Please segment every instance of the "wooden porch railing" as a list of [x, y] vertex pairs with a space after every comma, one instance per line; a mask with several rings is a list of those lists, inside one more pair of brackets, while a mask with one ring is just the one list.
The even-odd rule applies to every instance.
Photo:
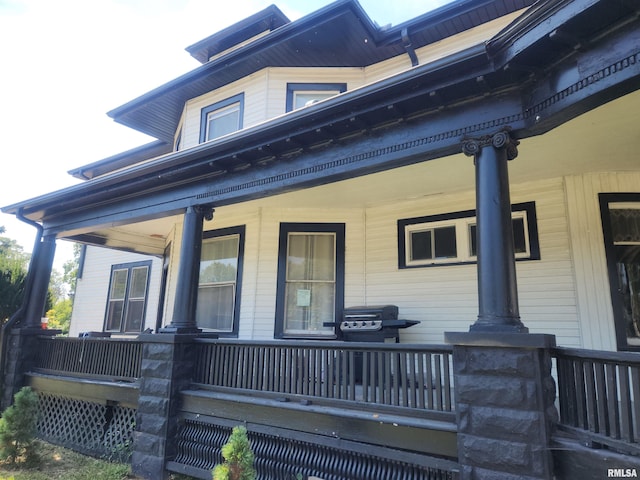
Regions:
[[142, 343], [136, 340], [124, 339], [97, 338], [41, 337], [34, 367], [36, 372], [69, 376], [79, 376], [87, 378], [97, 378], [121, 381], [136, 381], [140, 376], [140, 371], [142, 356]]
[[557, 348], [554, 355], [557, 363], [558, 383], [558, 396], [560, 411], [560, 427], [571, 432], [579, 437], [595, 444], [606, 445], [624, 453], [640, 455], [640, 354], [632, 353], [602, 352], [585, 350]]
[[400, 344], [303, 341], [296, 342], [270, 341], [199, 340], [197, 344], [197, 365], [193, 382], [209, 386], [363, 402], [373, 404], [446, 412], [452, 412], [453, 397], [451, 347], [444, 345], [418, 345]]

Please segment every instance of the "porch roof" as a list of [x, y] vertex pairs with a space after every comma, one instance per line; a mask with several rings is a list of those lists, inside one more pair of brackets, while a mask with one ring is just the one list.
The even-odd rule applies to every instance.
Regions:
[[[640, 31], [632, 7], [618, 2], [614, 8], [606, 0], [592, 0], [586, 8], [571, 1], [538, 3], [486, 45], [479, 45], [451, 56], [333, 98], [193, 148], [174, 153], [55, 192], [2, 208], [5, 213], [20, 214], [34, 221], [42, 221], [50, 233], [92, 243], [101, 241], [86, 235], [89, 231], [181, 213], [183, 207], [200, 202], [223, 205], [333, 182], [458, 153], [463, 136], [492, 132], [504, 125], [512, 126], [515, 137], [522, 138], [542, 133], [608, 101], [638, 89], [640, 78], [637, 60]], [[626, 64], [616, 67], [618, 59], [626, 59]]]

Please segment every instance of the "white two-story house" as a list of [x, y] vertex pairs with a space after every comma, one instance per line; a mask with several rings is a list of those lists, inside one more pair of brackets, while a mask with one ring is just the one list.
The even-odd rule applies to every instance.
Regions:
[[[81, 188], [127, 176], [133, 184], [160, 171], [150, 188], [168, 190], [156, 209], [190, 194], [215, 207], [214, 219], [204, 221], [196, 319], [199, 328], [223, 336], [257, 339], [290, 338], [342, 338], [338, 328], [326, 325], [339, 319], [345, 306], [397, 304], [401, 316], [421, 322], [401, 332], [401, 341], [441, 343], [444, 331], [466, 330], [477, 313], [474, 165], [459, 147], [437, 147], [433, 136], [452, 137], [457, 145], [483, 123], [510, 124], [500, 110], [502, 90], [519, 88], [518, 100], [541, 110], [512, 131], [520, 138], [519, 155], [509, 166], [520, 314], [531, 331], [554, 333], [561, 345], [610, 350], [634, 348], [640, 338], [637, 269], [639, 164], [635, 154], [637, 93], [631, 91], [586, 112], [562, 113], [562, 120], [547, 120], [543, 97], [556, 98], [536, 85], [535, 68], [525, 75], [516, 59], [490, 74], [474, 63], [463, 66], [464, 82], [457, 82], [447, 68], [476, 56], [475, 48], [509, 50], [505, 38], [518, 27], [528, 2], [507, 2], [499, 9], [447, 6], [393, 28], [382, 29], [372, 24], [356, 2], [342, 1], [292, 23], [274, 6], [187, 48], [203, 66], [108, 113], [117, 121], [157, 137], [158, 141], [69, 172], [88, 181]], [[77, 288], [71, 335], [92, 330], [129, 335], [162, 328], [172, 319], [182, 226], [181, 213], [167, 212], [72, 233], [69, 237], [87, 244]], [[387, 132], [403, 142], [402, 125], [415, 126], [419, 120], [428, 151], [421, 155], [419, 148], [387, 153]], [[276, 136], [254, 145], [244, 141], [282, 124]], [[571, 92], [573, 78], [563, 77], [553, 83], [560, 93]], [[376, 157], [382, 153], [391, 158], [383, 167], [355, 156]], [[373, 118], [361, 114], [370, 100], [382, 104]], [[549, 47], [565, 45], [556, 37], [548, 38]], [[191, 193], [188, 184], [203, 184]]]
[[[133, 445], [133, 471], [158, 479], [169, 470], [208, 478], [231, 426], [244, 422], [253, 437], [262, 478], [284, 478], [281, 472], [327, 478], [470, 478], [599, 478], [604, 460], [615, 468], [638, 463], [640, 369], [636, 354], [611, 352], [640, 350], [640, 69], [640, 16], [633, 0], [458, 0], [396, 26], [381, 28], [372, 22], [356, 0], [340, 0], [293, 22], [274, 5], [187, 48], [201, 66], [109, 112], [114, 120], [158, 140], [71, 171], [83, 183], [2, 208], [36, 227], [39, 235], [24, 306], [2, 329], [3, 402], [24, 383], [36, 387], [56, 440], [68, 441], [69, 425], [97, 434], [79, 447]], [[57, 238], [84, 244], [69, 339], [39, 328]], [[585, 444], [606, 448], [584, 452]]]

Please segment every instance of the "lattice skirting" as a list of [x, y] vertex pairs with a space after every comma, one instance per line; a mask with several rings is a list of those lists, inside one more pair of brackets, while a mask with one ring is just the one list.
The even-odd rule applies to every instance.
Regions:
[[39, 392], [39, 412], [37, 426], [38, 436], [44, 440], [95, 456], [104, 457], [115, 460], [127, 460], [131, 452], [135, 423], [136, 409], [108, 405]]
[[[270, 480], [275, 479], [284, 480], [316, 476], [325, 480], [371, 479], [406, 480], [453, 480], [458, 478], [457, 471], [413, 464], [361, 453], [357, 453], [314, 443], [290, 438], [281, 434], [273, 435], [249, 431], [248, 435], [255, 457], [255, 466], [259, 479]], [[221, 448], [227, 441], [231, 432], [231, 425], [222, 426], [186, 418], [181, 424], [178, 434], [178, 454], [174, 463], [205, 470], [211, 470], [217, 464], [222, 462]]]

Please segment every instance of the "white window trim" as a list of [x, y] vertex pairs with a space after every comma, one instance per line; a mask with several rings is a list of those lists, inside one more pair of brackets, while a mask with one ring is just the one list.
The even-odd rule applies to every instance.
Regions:
[[[443, 265], [449, 265], [477, 263], [477, 256], [471, 254], [471, 226], [477, 224], [475, 211], [451, 213], [450, 218], [442, 218], [442, 215], [435, 216], [443, 219], [428, 221], [420, 221], [416, 218], [414, 223], [411, 219], [398, 221], [404, 222], [402, 235], [404, 242], [403, 247], [404, 257], [400, 263], [400, 268], [423, 267]], [[418, 260], [412, 259], [412, 234], [451, 226], [455, 227], [456, 241], [456, 256]], [[512, 210], [512, 220], [519, 219], [523, 220], [525, 251], [514, 253], [517, 260], [539, 259], [539, 251], [536, 245], [536, 253], [532, 252], [531, 238], [532, 234], [529, 230], [530, 220], [536, 221], [535, 210], [532, 210], [533, 218], [529, 220], [529, 207], [518, 208]], [[537, 246], [537, 232], [535, 241]]]

